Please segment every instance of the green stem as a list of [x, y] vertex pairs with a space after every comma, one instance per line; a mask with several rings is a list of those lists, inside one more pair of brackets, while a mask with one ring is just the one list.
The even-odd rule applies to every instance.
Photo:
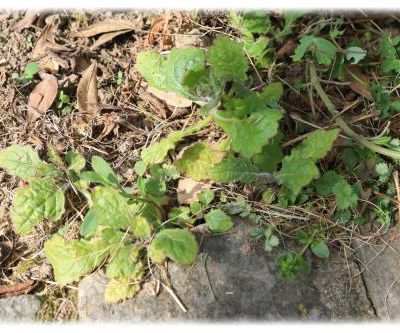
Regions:
[[320, 84], [317, 72], [315, 63], [310, 63], [309, 69], [310, 71], [310, 78], [311, 82], [322, 101], [325, 105], [328, 110], [334, 118], [337, 125], [342, 129], [345, 134], [356, 141], [361, 145], [375, 152], [388, 157], [398, 160], [400, 159], [400, 152], [382, 147], [372, 142], [366, 138], [354, 132], [347, 124], [338, 114], [332, 102], [325, 92]]

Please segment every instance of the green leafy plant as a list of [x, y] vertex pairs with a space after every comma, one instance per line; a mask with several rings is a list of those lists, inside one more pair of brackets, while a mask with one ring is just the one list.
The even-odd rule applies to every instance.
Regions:
[[17, 83], [22, 84], [31, 81], [34, 77], [39, 71], [39, 64], [35, 62], [30, 62], [32, 63], [27, 63], [24, 69], [24, 71], [21, 76], [17, 73], [14, 73], [13, 76]]
[[124, 74], [120, 69], [117, 73], [115, 80], [116, 80], [116, 84], [118, 85], [122, 85], [122, 84], [124, 81]]
[[275, 235], [273, 233], [272, 227], [268, 227], [266, 228], [256, 228], [252, 229], [250, 233], [252, 237], [256, 238], [257, 239], [264, 239], [264, 249], [266, 252], [270, 252], [274, 249], [273, 248], [278, 246], [280, 242], [279, 243], [279, 238]]
[[65, 94], [63, 90], [61, 90], [59, 94], [59, 97], [56, 103], [56, 108], [60, 110], [62, 115], [66, 115], [70, 114], [73, 110], [75, 105], [76, 104], [72, 102], [70, 97], [68, 96], [70, 95]]

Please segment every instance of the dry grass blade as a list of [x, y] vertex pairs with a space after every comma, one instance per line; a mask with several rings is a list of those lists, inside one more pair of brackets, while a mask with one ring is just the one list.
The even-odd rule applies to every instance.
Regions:
[[97, 62], [93, 61], [91, 65], [82, 73], [82, 77], [78, 85], [77, 92], [77, 103], [79, 111], [83, 113], [89, 114], [93, 114], [97, 113], [99, 106], [98, 98], [97, 77]]
[[25, 14], [23, 18], [14, 24], [10, 27], [10, 31], [14, 31], [19, 33], [24, 29], [28, 28], [35, 22], [39, 15], [39, 12], [35, 10], [28, 10]]
[[363, 73], [361, 69], [356, 65], [345, 65], [345, 80], [350, 82], [350, 88], [357, 93], [366, 98], [370, 100], [373, 100], [371, 92], [370, 81], [369, 77]]
[[70, 37], [90, 37], [95, 36], [99, 34], [114, 32], [121, 31], [129, 31], [133, 30], [137, 27], [136, 24], [130, 21], [120, 20], [107, 20], [102, 22], [96, 23], [80, 31], [70, 33]]
[[45, 114], [50, 107], [53, 103], [57, 95], [58, 87], [58, 82], [55, 76], [51, 75], [46, 75], [45, 79], [38, 84], [31, 93], [28, 100], [28, 106], [32, 108], [38, 112], [31, 112], [28, 109], [27, 118], [28, 122], [32, 122], [36, 120], [41, 114]]
[[157, 88], [148, 87], [147, 91], [166, 103], [167, 104], [174, 107], [181, 107], [179, 108], [189, 107], [192, 105], [192, 101], [180, 96], [176, 93], [172, 92], [166, 92], [156, 89]]

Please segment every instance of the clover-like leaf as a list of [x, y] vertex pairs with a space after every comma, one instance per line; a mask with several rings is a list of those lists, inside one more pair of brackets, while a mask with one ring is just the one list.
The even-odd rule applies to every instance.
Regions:
[[28, 186], [19, 189], [15, 196], [11, 213], [11, 217], [16, 231], [21, 234], [28, 234], [32, 229], [36, 225], [44, 219], [48, 219], [52, 221], [57, 221], [63, 216], [65, 200], [63, 190], [57, 186], [54, 180], [45, 178], [33, 178]]
[[177, 263], [184, 264], [192, 264], [196, 259], [198, 252], [198, 245], [196, 240], [192, 233], [187, 230], [181, 229], [165, 229], [157, 233], [149, 248], [149, 255], [152, 260], [159, 263], [163, 262], [167, 257]]
[[40, 159], [38, 153], [31, 146], [25, 145], [16, 144], [11, 146], [0, 151], [0, 167], [4, 168], [9, 175], [16, 176], [24, 180], [37, 175], [38, 168], [39, 168], [46, 164]]

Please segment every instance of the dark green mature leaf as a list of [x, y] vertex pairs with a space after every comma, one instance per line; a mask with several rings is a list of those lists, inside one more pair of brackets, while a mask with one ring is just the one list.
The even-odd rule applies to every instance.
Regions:
[[240, 159], [230, 156], [217, 164], [209, 171], [210, 179], [220, 183], [239, 182], [250, 183], [255, 181], [260, 170], [252, 164], [249, 160], [245, 159]]
[[219, 233], [223, 233], [228, 231], [233, 228], [234, 225], [231, 219], [225, 212], [220, 209], [212, 209], [211, 211], [204, 216], [206, 223], [212, 232]]
[[308, 35], [301, 38], [298, 47], [297, 47], [293, 56], [293, 61], [300, 61], [305, 55], [309, 51], [315, 54], [316, 59], [318, 63], [326, 65], [330, 65], [336, 56], [337, 48], [333, 43], [323, 38], [310, 35]]
[[235, 42], [231, 40], [226, 36], [221, 37], [218, 37], [208, 51], [208, 59], [211, 65], [211, 69], [216, 78], [221, 81], [244, 81], [247, 77], [246, 73], [248, 69], [249, 63], [243, 50], [243, 44]]
[[157, 233], [150, 246], [148, 252], [151, 259], [159, 263], [163, 262], [167, 257], [176, 262], [182, 264], [192, 264], [196, 259], [198, 251], [198, 245], [196, 240], [192, 233], [187, 230], [181, 229], [165, 229]]
[[381, 66], [382, 71], [385, 75], [393, 71], [396, 73], [400, 72], [400, 53], [397, 51], [400, 46], [400, 37], [391, 38], [389, 35], [385, 34], [381, 37], [380, 52], [383, 59]]
[[280, 270], [282, 277], [292, 279], [300, 273], [310, 273], [310, 267], [309, 263], [305, 260], [303, 256], [298, 253], [294, 252], [287, 252], [277, 258], [277, 264]]
[[37, 175], [38, 169], [46, 164], [39, 158], [38, 153], [32, 147], [25, 145], [16, 144], [11, 146], [0, 151], [0, 167], [4, 168], [9, 175], [16, 176], [24, 180], [26, 180], [30, 177]]
[[90, 241], [84, 240], [76, 240], [67, 242], [60, 236], [56, 235], [44, 243], [44, 252], [53, 267], [56, 281], [62, 286], [72, 282], [77, 281], [84, 275], [91, 272], [101, 264], [109, 254], [108, 247], [103, 241], [96, 239]]
[[329, 258], [330, 253], [329, 249], [327, 245], [324, 241], [320, 240], [316, 240], [318, 241], [313, 241], [310, 246], [310, 248], [313, 254], [318, 257], [323, 258]]
[[48, 219], [52, 221], [58, 221], [62, 216], [65, 210], [64, 206], [65, 202], [64, 193], [62, 189], [58, 187], [53, 179], [39, 178], [33, 178], [28, 186], [20, 188], [15, 196], [11, 213], [11, 217], [16, 231], [21, 234], [28, 234], [32, 229], [36, 225], [44, 219]]
[[267, 172], [273, 172], [284, 157], [281, 145], [282, 136], [279, 132], [275, 137], [271, 139], [271, 142], [264, 146], [263, 146], [262, 150], [259, 154], [255, 154], [252, 158], [253, 164], [260, 169]]

